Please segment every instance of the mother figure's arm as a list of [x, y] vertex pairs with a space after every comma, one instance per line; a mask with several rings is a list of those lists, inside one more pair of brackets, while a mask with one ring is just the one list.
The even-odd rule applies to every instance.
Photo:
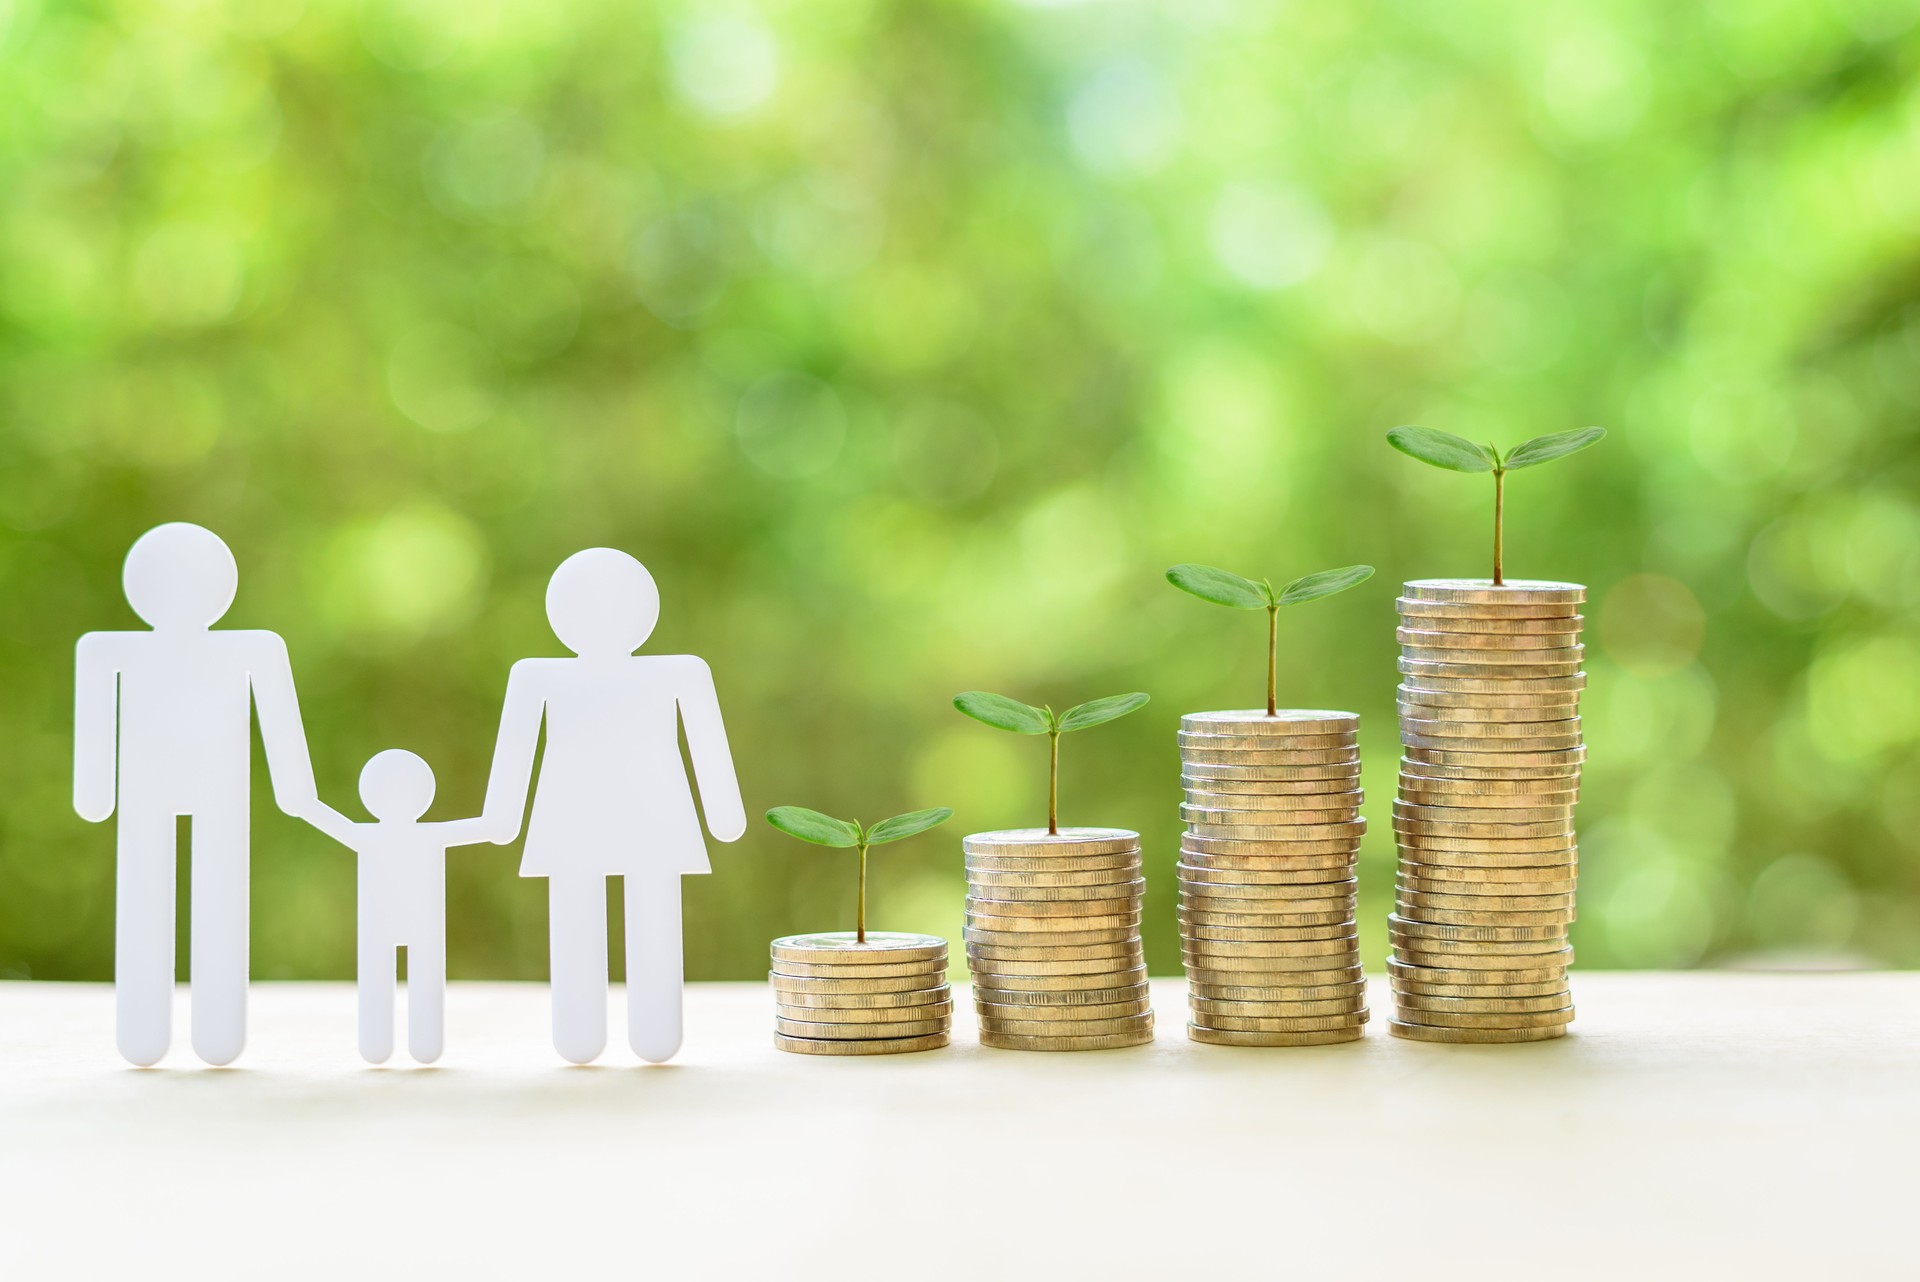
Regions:
[[545, 702], [528, 662], [523, 660], [511, 669], [479, 827], [485, 832], [485, 839], [503, 846], [518, 836], [524, 815]]
[[746, 816], [711, 673], [705, 661], [693, 656], [686, 656], [687, 667], [677, 685], [677, 698], [702, 806], [710, 833], [724, 843], [736, 840], [746, 831]]

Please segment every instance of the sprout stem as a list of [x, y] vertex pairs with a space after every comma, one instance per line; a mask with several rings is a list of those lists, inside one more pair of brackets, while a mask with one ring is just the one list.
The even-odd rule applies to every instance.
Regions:
[[1268, 604], [1269, 622], [1269, 657], [1267, 687], [1267, 714], [1270, 718], [1277, 715], [1277, 604]]
[[867, 877], [868, 845], [863, 839], [858, 845], [859, 866], [856, 921], [856, 942], [864, 944], [866, 938], [865, 925], [866, 890]]
[[1493, 471], [1495, 490], [1493, 565], [1493, 586], [1503, 585], [1503, 529], [1504, 507], [1504, 468], [1496, 467]]
[[1055, 729], [1049, 731], [1050, 751], [1048, 829], [1049, 835], [1058, 835], [1057, 817], [1059, 744], [1060, 731]]

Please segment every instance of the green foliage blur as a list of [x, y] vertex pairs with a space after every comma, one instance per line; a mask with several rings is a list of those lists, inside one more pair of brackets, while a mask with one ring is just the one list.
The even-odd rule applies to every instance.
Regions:
[[[1279, 580], [1329, 564], [1374, 563], [1373, 582], [1282, 619], [1282, 703], [1359, 709], [1374, 829], [1363, 854], [1362, 932], [1377, 964], [1391, 892], [1395, 583], [1489, 569], [1490, 481], [1429, 470], [1385, 445], [1387, 427], [1414, 422], [1498, 443], [1603, 423], [1601, 448], [1509, 481], [1508, 573], [1589, 583], [1581, 964], [1920, 964], [1920, 10], [1898, 0], [1565, 0], [1541, 5], [1011, 2], [1007, 0], [309, 0], [0, 0], [0, 976], [98, 980], [112, 974], [113, 833], [71, 812], [71, 646], [83, 630], [134, 626], [117, 585], [124, 550], [150, 524], [187, 518], [222, 533], [242, 567], [232, 625], [273, 627], [288, 639], [323, 795], [355, 816], [358, 767], [389, 745], [419, 750], [440, 775], [435, 818], [476, 812], [510, 662], [561, 650], [543, 621], [544, 580], [569, 551], [610, 543], [648, 563], [664, 599], [653, 649], [702, 653], [714, 668], [750, 812], [789, 802], [860, 815], [951, 804], [957, 821], [875, 868], [873, 925], [961, 934], [961, 833], [1044, 821], [1045, 744], [981, 732], [947, 702], [976, 686], [1062, 707], [1114, 688], [1151, 691], [1150, 708], [1074, 745], [1063, 766], [1062, 821], [1140, 828], [1150, 850], [1149, 959], [1174, 974], [1178, 714], [1261, 702], [1265, 620], [1206, 608], [1165, 584], [1166, 566], [1197, 560]], [[852, 874], [757, 823], [686, 888], [690, 977], [754, 977], [775, 934], [847, 927]], [[274, 808], [255, 761], [254, 973], [345, 978], [353, 970], [353, 856]], [[455, 979], [545, 976], [545, 885], [516, 877], [518, 845], [450, 856], [449, 965]]]

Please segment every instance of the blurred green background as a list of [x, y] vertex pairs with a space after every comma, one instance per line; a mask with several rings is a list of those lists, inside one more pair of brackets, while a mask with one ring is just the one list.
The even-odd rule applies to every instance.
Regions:
[[[698, 651], [714, 666], [750, 812], [791, 802], [864, 818], [949, 803], [950, 827], [876, 854], [876, 925], [960, 935], [960, 834], [1044, 818], [1044, 742], [997, 734], [953, 713], [950, 694], [978, 686], [1058, 705], [1130, 688], [1154, 694], [1146, 711], [1065, 744], [1062, 821], [1138, 827], [1150, 848], [1149, 957], [1175, 974], [1176, 716], [1261, 699], [1262, 620], [1196, 603], [1162, 582], [1165, 565], [1195, 559], [1275, 578], [1367, 560], [1375, 582], [1284, 616], [1283, 701], [1361, 710], [1374, 829], [1364, 850], [1362, 932], [1379, 962], [1392, 874], [1394, 583], [1487, 571], [1489, 482], [1428, 470], [1382, 444], [1387, 426], [1414, 421], [1500, 442], [1600, 422], [1604, 446], [1511, 483], [1508, 572], [1590, 583], [1581, 964], [1920, 964], [1920, 10], [1900, 0], [1438, 4], [791, 2], [0, 0], [0, 976], [95, 980], [111, 975], [113, 836], [70, 810], [71, 645], [83, 630], [133, 626], [117, 582], [127, 544], [153, 522], [189, 518], [223, 534], [242, 566], [232, 625], [276, 628], [289, 642], [323, 794], [355, 816], [358, 767], [384, 746], [419, 750], [440, 772], [439, 818], [477, 810], [509, 663], [559, 651], [541, 612], [545, 578], [567, 552], [606, 543], [640, 555], [663, 590], [655, 649]], [[753, 977], [774, 934], [849, 924], [852, 860], [784, 839], [758, 820], [687, 892], [690, 976]], [[353, 965], [353, 856], [273, 808], [256, 765], [253, 941], [259, 977], [348, 977]], [[517, 878], [518, 846], [453, 852], [449, 960], [455, 978], [545, 976], [544, 883]]]

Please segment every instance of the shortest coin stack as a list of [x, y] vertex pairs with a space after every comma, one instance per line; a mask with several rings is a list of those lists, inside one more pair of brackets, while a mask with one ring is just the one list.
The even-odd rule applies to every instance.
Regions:
[[946, 940], [928, 935], [868, 932], [862, 941], [851, 931], [782, 937], [771, 942], [771, 981], [777, 1001], [775, 1047], [790, 1052], [819, 1055], [875, 1055], [930, 1050], [949, 1045], [952, 1005], [947, 979], [948, 951]]

